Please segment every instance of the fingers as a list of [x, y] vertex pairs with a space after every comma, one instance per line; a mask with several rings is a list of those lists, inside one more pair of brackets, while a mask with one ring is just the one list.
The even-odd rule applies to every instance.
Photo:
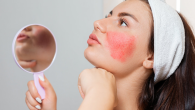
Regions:
[[27, 85], [28, 85], [29, 91], [29, 92], [33, 98], [37, 100], [37, 102], [42, 103], [40, 95], [39, 95], [34, 83], [34, 81], [29, 81]]
[[99, 70], [101, 70], [107, 72], [106, 70], [101, 68], [96, 68]]
[[28, 82], [28, 86], [29, 90], [26, 93], [26, 103], [30, 110], [36, 110], [40, 109], [47, 110], [56, 110], [57, 98], [54, 90], [52, 86], [49, 82], [46, 77], [39, 79], [39, 82], [41, 86], [45, 89], [45, 99], [41, 101], [41, 99], [40, 95], [39, 95], [33, 80]]
[[56, 97], [55, 92], [52, 86], [49, 81], [45, 76], [44, 74], [44, 78], [40, 76], [39, 77], [39, 82], [42, 87], [43, 87], [45, 91], [47, 96], [51, 98], [52, 97]]
[[104, 73], [106, 73], [106, 75], [110, 76], [110, 77], [115, 79], [114, 75], [106, 70], [101, 68], [96, 68], [99, 70], [103, 72]]
[[80, 80], [83, 75], [84, 74], [88, 73], [90, 69], [86, 69], [82, 71], [79, 75], [79, 78]]
[[40, 84], [45, 90], [50, 89], [51, 89], [51, 84], [50, 83], [44, 75], [44, 77], [40, 76], [39, 77], [39, 82]]
[[84, 99], [84, 94], [81, 88], [80, 76], [79, 74], [78, 82], [78, 86], [79, 92], [82, 98]]
[[[95, 85], [100, 85], [100, 82], [106, 86], [105, 84], [110, 85], [108, 86], [112, 85], [116, 85], [114, 84], [115, 82], [115, 78], [113, 74], [109, 72], [104, 69], [100, 68], [94, 68], [90, 69], [86, 69], [81, 72], [78, 79], [78, 88], [81, 96], [83, 99], [86, 95], [86, 92], [90, 90], [90, 88], [95, 86]], [[98, 87], [100, 86], [97, 86]]]
[[29, 110], [31, 108], [34, 109], [32, 108], [41, 109], [41, 104], [38, 103], [31, 95], [29, 91], [27, 91], [26, 94], [26, 100], [25, 98], [28, 108], [29, 106]]
[[[81, 81], [83, 76], [86, 76], [83, 74], [85, 74], [90, 70], [86, 69], [82, 71], [79, 75], [78, 82], [78, 86], [79, 92], [82, 98], [84, 99], [85, 95], [83, 90], [82, 89]], [[85, 89], [84, 88], [84, 90], [85, 90]]]
[[25, 100], [25, 101], [27, 105], [30, 110], [38, 110], [34, 107], [28, 102], [27, 98], [26, 97]]
[[85, 96], [82, 90], [81, 86], [78, 85], [79, 92], [82, 98], [84, 99]]
[[35, 66], [36, 66], [36, 61], [24, 61], [18, 60], [18, 64], [19, 63], [21, 67], [26, 68], [31, 68]]

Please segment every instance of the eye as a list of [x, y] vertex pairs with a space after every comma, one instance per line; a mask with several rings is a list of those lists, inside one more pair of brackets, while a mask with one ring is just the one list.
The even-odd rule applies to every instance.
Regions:
[[124, 22], [122, 22], [121, 26], [126, 26], [128, 25]]
[[121, 17], [120, 22], [120, 26], [127, 27], [128, 26], [127, 22], [123, 19]]

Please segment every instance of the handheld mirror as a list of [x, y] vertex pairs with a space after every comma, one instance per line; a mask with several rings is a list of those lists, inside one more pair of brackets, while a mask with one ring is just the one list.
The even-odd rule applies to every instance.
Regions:
[[13, 56], [17, 65], [23, 70], [34, 75], [34, 79], [35, 85], [42, 99], [46, 98], [45, 97], [45, 92], [44, 90], [39, 83], [39, 76], [45, 77], [43, 76], [43, 72], [49, 68], [52, 64], [53, 63], [56, 56], [57, 48], [56, 50], [57, 44], [56, 46], [56, 41], [53, 35], [49, 29], [42, 25], [37, 25], [39, 24], [33, 25], [35, 24], [31, 25], [28, 25], [19, 30], [15, 37], [13, 41], [12, 48]]

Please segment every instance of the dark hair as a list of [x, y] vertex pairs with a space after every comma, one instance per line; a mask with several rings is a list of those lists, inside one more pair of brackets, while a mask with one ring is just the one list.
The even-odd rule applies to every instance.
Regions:
[[[144, 110], [195, 110], [195, 39], [192, 31], [190, 27], [185, 19], [182, 14], [178, 13], [182, 19], [185, 30], [185, 53], [183, 58], [179, 66], [176, 70], [173, 75], [172, 75], [167, 79], [156, 84], [154, 84], [154, 75], [155, 77], [154, 71], [148, 78], [143, 86], [142, 91], [141, 91], [138, 104], [139, 104], [139, 109]], [[150, 52], [154, 52], [154, 39], [153, 32], [150, 40], [149, 49]], [[148, 0], [140, 0], [147, 3], [148, 3]]]

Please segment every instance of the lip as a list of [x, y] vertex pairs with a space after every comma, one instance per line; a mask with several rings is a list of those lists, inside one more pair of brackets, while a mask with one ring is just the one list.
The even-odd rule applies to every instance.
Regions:
[[23, 33], [20, 33], [17, 38], [18, 43], [19, 42], [22, 42], [30, 38], [29, 36]]
[[96, 35], [94, 34], [90, 34], [89, 39], [87, 41], [88, 44], [91, 45], [96, 44], [100, 44], [100, 43]]

